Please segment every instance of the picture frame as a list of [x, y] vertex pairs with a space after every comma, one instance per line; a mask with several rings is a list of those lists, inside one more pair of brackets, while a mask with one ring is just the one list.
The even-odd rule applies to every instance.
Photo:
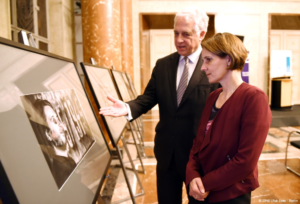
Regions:
[[[119, 94], [121, 100], [125, 102], [135, 99], [129, 83], [126, 77], [125, 73], [117, 70], [111, 70], [114, 82], [117, 90]], [[139, 127], [140, 117], [129, 123], [129, 130], [131, 131], [133, 140], [134, 141], [133, 143], [137, 149], [137, 157], [139, 160], [141, 164], [142, 170], [137, 170], [138, 172], [145, 173], [145, 170], [142, 159], [142, 151], [144, 155], [144, 145], [141, 131]]]
[[[132, 97], [132, 99], [130, 100], [132, 100], [136, 99], [138, 95], [134, 86], [132, 80], [130, 76], [127, 72], [124, 72], [122, 73], [125, 81], [125, 83], [129, 84], [128, 87], [130, 88], [128, 88], [131, 93]], [[142, 116], [139, 117], [135, 119], [137, 127], [138, 127], [140, 135], [141, 135], [141, 139], [142, 141], [145, 136], [144, 135], [144, 127], [142, 119]]]
[[130, 75], [126, 72], [124, 74], [126, 77], [130, 85], [131, 89], [133, 93], [134, 98], [136, 98], [138, 95], [133, 83], [133, 82]]
[[[116, 88], [114, 83], [109, 69], [105, 67], [102, 67], [81, 62], [80, 64], [83, 72], [85, 76], [86, 81], [91, 88], [91, 92], [96, 104], [98, 109], [113, 105], [107, 98], [108, 94], [114, 98], [119, 99], [119, 95]], [[102, 119], [112, 143], [113, 147], [116, 147], [121, 135], [126, 127], [127, 121], [126, 117], [117, 117], [105, 116], [101, 115]]]
[[[109, 167], [112, 158], [111, 154], [84, 88], [73, 60], [65, 58], [2, 38], [0, 38], [0, 85], [0, 160], [6, 175], [19, 203], [95, 203], [99, 198], [99, 193]], [[56, 180], [53, 171], [57, 155], [61, 156], [61, 166], [55, 172], [63, 172], [63, 166], [67, 164], [67, 158], [72, 157], [76, 163], [62, 180]], [[35, 104], [35, 100], [45, 100], [49, 100], [51, 105], [42, 106], [40, 114], [37, 110], [39, 106]], [[83, 145], [87, 145], [82, 150], [79, 157], [75, 159], [73, 152], [75, 146]], [[78, 138], [67, 136], [66, 131], [70, 134], [73, 127], [73, 134], [77, 134]], [[54, 143], [56, 143], [56, 149], [51, 151], [56, 154], [48, 154]], [[47, 141], [47, 136], [53, 140], [48, 144], [41, 141]], [[86, 137], [87, 140], [81, 144], [80, 137]], [[60, 127], [57, 132], [53, 127], [53, 123]], [[73, 144], [67, 147], [66, 143], [70, 142], [73, 138]], [[53, 116], [46, 113], [47, 107]], [[57, 141], [58, 135], [63, 139]]]
[[[125, 201], [131, 199], [134, 204], [135, 202], [135, 197], [140, 196], [145, 194], [142, 184], [139, 178], [138, 172], [136, 170], [128, 148], [126, 143], [127, 143], [123, 136], [123, 133], [128, 123], [127, 119], [124, 117], [117, 117], [105, 116], [101, 115], [105, 128], [109, 136], [115, 151], [118, 158], [123, 172], [130, 196], [116, 201], [117, 203]], [[106, 99], [108, 95], [116, 99], [122, 99], [118, 91], [118, 88], [114, 81], [112, 74], [111, 69], [81, 62], [80, 64], [82, 68], [88, 88], [98, 109], [102, 107], [107, 107], [112, 105], [114, 103]], [[126, 169], [129, 169], [125, 165], [119, 144], [120, 139], [122, 143], [122, 147], [125, 151], [131, 166], [130, 170], [132, 170], [138, 183], [140, 187], [141, 192], [136, 194], [133, 193]]]
[[131, 90], [130, 84], [129, 84], [127, 79], [125, 77], [124, 72], [123, 72], [116, 70], [111, 70], [115, 84], [116, 84], [118, 92], [119, 92], [121, 100], [125, 102], [127, 102], [131, 100], [135, 99], [133, 94]]

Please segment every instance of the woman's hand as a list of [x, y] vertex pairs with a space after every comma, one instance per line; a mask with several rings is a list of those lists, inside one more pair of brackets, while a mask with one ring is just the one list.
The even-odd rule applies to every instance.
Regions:
[[105, 116], [109, 116], [118, 117], [128, 115], [128, 111], [126, 106], [124, 102], [120, 100], [114, 98], [110, 96], [107, 96], [107, 99], [114, 103], [112, 104], [114, 105], [107, 107], [105, 107], [101, 108], [99, 113]]
[[200, 177], [196, 177], [198, 178], [195, 178], [190, 182], [189, 187], [189, 195], [193, 197], [197, 200], [201, 201], [205, 201], [203, 200], [208, 196], [209, 192], [210, 191], [205, 192], [205, 191], [202, 181]]

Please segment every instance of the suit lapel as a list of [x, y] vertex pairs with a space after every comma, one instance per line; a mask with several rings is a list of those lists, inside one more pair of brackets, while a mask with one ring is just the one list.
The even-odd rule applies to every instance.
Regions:
[[179, 60], [180, 55], [176, 52], [171, 57], [168, 66], [168, 74], [169, 78], [170, 86], [171, 95], [174, 107], [177, 109], [177, 91], [176, 86], [177, 72]]
[[192, 75], [188, 85], [183, 96], [179, 107], [183, 104], [191, 92], [192, 92], [199, 82], [204, 75], [205, 73], [201, 71], [201, 67], [203, 63], [202, 56], [202, 52], [199, 57], [199, 59], [196, 66], [194, 71]]

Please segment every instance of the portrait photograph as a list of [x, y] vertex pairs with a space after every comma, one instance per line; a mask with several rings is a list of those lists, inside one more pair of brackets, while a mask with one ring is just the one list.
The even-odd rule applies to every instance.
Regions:
[[130, 85], [132, 91], [133, 97], [134, 98], [136, 98], [138, 95], [134, 86], [131, 78], [129, 74], [127, 72], [123, 74], [126, 76], [126, 77]]
[[126, 83], [122, 72], [116, 70], [112, 70], [112, 71], [114, 78], [115, 82], [117, 86], [123, 101], [126, 102], [132, 100], [133, 98], [132, 94], [130, 92], [130, 88], [129, 84]]
[[129, 74], [127, 73], [123, 73], [123, 76], [125, 80], [125, 83], [129, 84], [129, 88], [130, 86], [129, 90], [131, 90], [131, 93], [134, 100], [138, 95], [134, 86], [131, 78]]
[[39, 145], [59, 190], [61, 188], [75, 169], [87, 152], [91, 147], [95, 140], [90, 129], [80, 103], [74, 89], [68, 89], [64, 90], [52, 91], [31, 94], [20, 96], [23, 105]]
[[[107, 99], [108, 94], [109, 95], [115, 98], [119, 98], [118, 93], [115, 87], [112, 77], [111, 77], [109, 69], [101, 67], [98, 67], [81, 63], [82, 68], [86, 74], [86, 79], [90, 82], [91, 86], [91, 88], [95, 94], [96, 100], [98, 101], [100, 108], [103, 107], [111, 106], [112, 102]], [[114, 143], [116, 144], [122, 133], [125, 126], [128, 120], [124, 117], [120, 117], [104, 116], [106, 122], [109, 130], [110, 131], [113, 142]]]

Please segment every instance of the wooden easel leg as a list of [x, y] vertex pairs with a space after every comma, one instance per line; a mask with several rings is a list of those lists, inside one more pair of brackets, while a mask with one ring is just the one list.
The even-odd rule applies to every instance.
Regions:
[[[134, 194], [133, 194], [132, 190], [127, 174], [122, 158], [122, 156], [118, 145], [116, 145], [116, 147], [117, 151], [121, 166], [126, 182], [130, 195], [131, 199], [133, 203], [134, 204], [136, 203], [135, 200]], [[126, 143], [125, 144], [122, 138], [121, 138], [123, 142], [124, 147], [126, 146]], [[126, 152], [128, 155], [127, 151]], [[126, 149], [128, 147], [125, 148]]]
[[136, 196], [144, 195], [144, 193], [145, 193], [141, 182], [137, 171], [136, 170], [134, 166], [134, 163], [133, 162], [127, 146], [125, 141], [124, 140], [122, 136], [121, 137], [122, 142], [123, 140], [123, 145], [125, 150], [127, 154], [132, 167], [132, 169], [137, 178], [137, 180], [139, 184], [141, 189], [141, 193], [140, 193], [134, 196]]
[[137, 170], [137, 171], [145, 174], [145, 169], [143, 164], [142, 157], [140, 153], [138, 145], [136, 141], [135, 134], [134, 136], [134, 131], [131, 123], [129, 123], [132, 134], [132, 135], [134, 142], [134, 143], [136, 147], [139, 160], [142, 167], [142, 171]]

